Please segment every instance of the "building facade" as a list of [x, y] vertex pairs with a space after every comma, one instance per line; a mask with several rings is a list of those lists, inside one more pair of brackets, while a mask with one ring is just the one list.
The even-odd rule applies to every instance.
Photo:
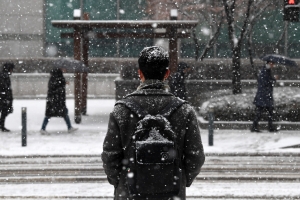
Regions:
[[[73, 39], [67, 38], [61, 38], [61, 33], [73, 32], [71, 30], [54, 28], [51, 24], [51, 20], [69, 20], [73, 19], [73, 10], [78, 9], [83, 5], [83, 12], [89, 13], [91, 20], [168, 20], [171, 9], [176, 8], [186, 2], [185, 0], [88, 0], [0, 0], [0, 58], [29, 58], [46, 57], [73, 56]], [[284, 24], [281, 10], [267, 11], [254, 27], [253, 40], [253, 51], [254, 57], [258, 57], [264, 54], [273, 53], [277, 42], [282, 34], [284, 28]], [[115, 39], [106, 38], [104, 39], [90, 39], [89, 57], [137, 57], [141, 49], [145, 46], [156, 44], [162, 44], [166, 42], [160, 40], [127, 38]], [[288, 46], [288, 56], [295, 58], [300, 58], [300, 34], [298, 34], [300, 27], [300, 23], [289, 23], [287, 34]], [[210, 52], [209, 57], [227, 58], [231, 58], [230, 45], [228, 39], [227, 26], [225, 22], [216, 45], [216, 53]], [[179, 53], [182, 58], [194, 58], [195, 54], [195, 44], [193, 38], [180, 40], [180, 51]], [[200, 46], [200, 50], [204, 48], [211, 35], [208, 34], [210, 27], [202, 20], [196, 30], [198, 37], [198, 41]], [[243, 57], [248, 57], [246, 41], [243, 48]], [[146, 31], [144, 30], [127, 30], [113, 30], [116, 32], [129, 31]], [[184, 16], [179, 12], [178, 19], [184, 19]], [[279, 48], [283, 49], [283, 40]]]
[[13, 1], [9, 0], [1, 0], [0, 3], [0, 57], [10, 58], [27, 57], [40, 57], [44, 55], [44, 40], [45, 36], [44, 21], [44, 0], [17, 0]]

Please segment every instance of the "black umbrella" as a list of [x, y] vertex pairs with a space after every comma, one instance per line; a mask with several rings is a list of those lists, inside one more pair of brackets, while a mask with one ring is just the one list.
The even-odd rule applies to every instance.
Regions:
[[266, 61], [272, 62], [278, 64], [280, 64], [293, 67], [298, 67], [297, 63], [295, 61], [288, 57], [276, 54], [269, 54], [261, 58], [261, 60]]
[[88, 69], [82, 61], [80, 61], [68, 58], [61, 58], [53, 62], [53, 67], [56, 68], [66, 69], [66, 71], [71, 73], [76, 72], [88, 72]]

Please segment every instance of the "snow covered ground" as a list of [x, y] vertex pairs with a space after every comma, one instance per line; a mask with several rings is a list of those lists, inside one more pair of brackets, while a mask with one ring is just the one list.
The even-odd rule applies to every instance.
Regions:
[[[6, 127], [13, 132], [7, 133], [0, 132], [0, 155], [21, 155], [44, 154], [100, 154], [102, 150], [102, 144], [107, 128], [108, 116], [113, 107], [115, 100], [105, 99], [88, 99], [87, 108], [87, 112], [88, 116], [83, 116], [82, 124], [74, 124], [74, 100], [68, 99], [67, 105], [73, 126], [80, 129], [76, 132], [71, 134], [67, 132], [67, 126], [62, 118], [51, 118], [47, 128], [51, 135], [46, 136], [39, 133], [44, 116], [46, 103], [43, 98], [42, 100], [14, 100], [14, 112], [7, 117]], [[224, 153], [249, 152], [300, 152], [300, 148], [292, 148], [282, 149], [282, 147], [290, 146], [300, 144], [300, 135], [299, 131], [282, 131], [275, 133], [270, 133], [266, 131], [259, 133], [252, 133], [248, 130], [214, 130], [214, 146], [208, 146], [208, 130], [203, 129], [201, 132], [205, 153], [216, 153], [220, 152]], [[21, 147], [21, 107], [27, 107], [27, 147]]]
[[[81, 124], [74, 124], [74, 100], [68, 99], [67, 105], [73, 126], [80, 128], [77, 132], [69, 134], [66, 125], [62, 118], [52, 118], [48, 125], [47, 129], [51, 134], [46, 136], [39, 133], [44, 116], [45, 110], [45, 99], [40, 100], [14, 100], [14, 113], [7, 117], [6, 127], [13, 131], [9, 133], [0, 132], [0, 155], [50, 155], [63, 154], [67, 155], [76, 154], [101, 154], [102, 150], [102, 144], [107, 128], [108, 116], [113, 107], [115, 101], [107, 99], [88, 99], [87, 110], [88, 116], [84, 116]], [[282, 147], [300, 144], [300, 136], [299, 131], [283, 131], [276, 133], [263, 132], [261, 133], [252, 133], [248, 130], [214, 130], [214, 146], [208, 146], [208, 130], [201, 129], [201, 132], [205, 153], [234, 153], [257, 152], [300, 152], [300, 148], [292, 148], [282, 149]], [[300, 186], [299, 182], [292, 183], [278, 182], [267, 183], [263, 182], [253, 182], [249, 183], [229, 182], [223, 181], [216, 183], [213, 181], [207, 181], [204, 183], [198, 182], [187, 189], [187, 195], [191, 196], [196, 195], [200, 195], [209, 199], [213, 199], [214, 195], [221, 196], [235, 196], [237, 200], [239, 195], [260, 199], [265, 196], [271, 197], [274, 195], [278, 196], [291, 197], [300, 196], [299, 190]], [[54, 196], [87, 196], [91, 197], [100, 196], [104, 196], [112, 199], [113, 193], [113, 187], [106, 183], [68, 183], [64, 184], [0, 184], [0, 198], [16, 197], [21, 196], [41, 196], [45, 197]], [[27, 130], [28, 134], [26, 147], [21, 146], [21, 107], [27, 107]]]
[[[295, 183], [276, 182], [272, 183], [266, 183], [262, 182], [260, 183], [252, 182], [254, 183], [226, 182], [217, 182], [219, 183], [211, 182], [212, 183], [207, 182], [203, 183], [197, 183], [188, 188], [186, 192], [187, 196], [201, 196], [201, 199], [210, 199], [210, 200], [219, 198], [223, 196], [223, 199], [300, 199], [299, 182]], [[18, 197], [25, 196], [30, 197], [34, 196], [47, 197], [53, 197], [49, 199], [60, 199], [57, 197], [70, 197], [64, 199], [78, 199], [73, 196], [90, 197], [110, 197], [107, 199], [113, 199], [113, 186], [105, 183], [78, 183], [76, 184], [25, 184], [5, 185], [1, 185], [0, 198], [3, 197]], [[234, 198], [227, 198], [232, 197]]]

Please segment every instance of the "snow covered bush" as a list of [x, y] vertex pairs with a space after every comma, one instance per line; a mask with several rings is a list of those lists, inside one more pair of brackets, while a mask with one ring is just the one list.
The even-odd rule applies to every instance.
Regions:
[[[257, 89], [245, 89], [242, 94], [235, 95], [231, 94], [231, 91], [229, 90], [216, 91], [215, 95], [210, 99], [202, 104], [199, 110], [200, 115], [207, 120], [209, 108], [213, 108], [216, 121], [252, 121], [255, 113], [255, 106], [253, 102]], [[296, 87], [275, 87], [274, 89], [275, 113], [274, 117], [276, 121], [300, 121], [300, 88]], [[266, 114], [262, 116], [262, 120], [266, 120], [267, 118]]]

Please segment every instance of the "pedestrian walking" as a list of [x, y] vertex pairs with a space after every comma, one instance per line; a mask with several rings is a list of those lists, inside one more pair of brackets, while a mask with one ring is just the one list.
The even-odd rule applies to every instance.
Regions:
[[187, 100], [187, 97], [185, 83], [185, 76], [187, 72], [191, 69], [185, 62], [180, 62], [178, 66], [177, 72], [170, 76], [169, 80], [170, 82], [169, 86], [170, 86], [171, 93], [180, 98], [184, 100]]
[[275, 64], [271, 61], [267, 61], [265, 65], [266, 66], [263, 66], [259, 74], [258, 79], [258, 86], [256, 95], [253, 102], [256, 106], [255, 115], [251, 129], [251, 132], [260, 132], [259, 126], [259, 122], [263, 111], [267, 111], [268, 113], [268, 128], [270, 132], [274, 132], [277, 131], [277, 128], [273, 126], [273, 117], [274, 105], [273, 92], [273, 88], [278, 78], [278, 75], [274, 76], [272, 75], [272, 71], [270, 71], [274, 68]]
[[51, 70], [50, 74], [50, 78], [48, 84], [48, 90], [46, 102], [46, 108], [45, 117], [43, 121], [41, 130], [40, 131], [41, 134], [47, 135], [50, 134], [46, 131], [46, 127], [51, 117], [63, 117], [67, 125], [68, 131], [70, 133], [75, 131], [79, 129], [77, 128], [72, 127], [70, 119], [68, 114], [68, 110], [66, 106], [66, 96], [65, 87], [67, 83], [63, 75], [63, 70], [59, 68], [56, 68]]
[[123, 99], [117, 102], [109, 118], [108, 128], [103, 145], [103, 152], [101, 156], [103, 162], [103, 166], [109, 182], [115, 187], [114, 196], [114, 200], [137, 199], [162, 200], [177, 199], [186, 200], [186, 187], [189, 187], [199, 173], [205, 159], [203, 147], [196, 115], [194, 109], [185, 101], [176, 97], [170, 92], [166, 80], [170, 74], [169, 65], [169, 58], [167, 52], [160, 47], [153, 46], [144, 48], [141, 52], [138, 60], [139, 66], [138, 72], [141, 80], [141, 83], [135, 92], [128, 95]]
[[0, 73], [0, 110], [1, 114], [0, 121], [0, 127], [2, 132], [10, 132], [10, 130], [5, 127], [5, 122], [7, 115], [13, 112], [13, 95], [11, 87], [11, 83], [10, 76], [12, 74], [14, 67], [15, 67], [13, 63], [4, 63], [3, 66], [2, 73]]

